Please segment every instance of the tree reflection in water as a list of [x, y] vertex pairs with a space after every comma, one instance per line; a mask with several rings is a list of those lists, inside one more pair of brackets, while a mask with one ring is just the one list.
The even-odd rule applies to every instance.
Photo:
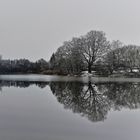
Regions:
[[107, 113], [111, 108], [111, 103], [108, 99], [106, 95], [105, 97], [104, 94], [98, 90], [98, 87], [90, 82], [88, 84], [78, 83], [65, 83], [65, 86], [64, 83], [54, 83], [54, 82], [50, 84], [51, 89], [53, 93], [57, 98], [60, 103], [64, 104], [64, 107], [67, 108], [72, 109], [73, 112], [81, 114], [81, 116], [84, 116], [88, 118], [89, 120], [94, 121], [100, 121], [106, 119]]
[[36, 82], [32, 81], [34, 82], [26, 81], [0, 81], [0, 85], [1, 89], [3, 87], [11, 87], [11, 86], [23, 88], [27, 88], [32, 85], [35, 85], [41, 88], [44, 88], [50, 83], [46, 82]]
[[74, 113], [78, 113], [82, 116], [86, 117], [90, 120], [94, 122], [100, 121], [104, 121], [107, 117], [108, 112], [112, 109], [115, 110], [120, 110], [123, 108], [136, 109], [140, 107], [140, 83], [125, 83], [127, 82], [121, 83], [116, 83], [118, 82], [110, 83], [91, 83], [91, 82], [84, 84], [86, 83], [74, 82], [37, 82], [17, 81], [0, 81], [0, 89], [5, 86], [8, 87], [12, 86], [25, 88], [30, 86], [31, 85], [35, 85], [41, 88], [44, 88], [49, 85], [52, 92], [56, 97], [59, 103], [63, 104], [65, 109], [71, 109]]
[[94, 83], [94, 84], [90, 82], [88, 84], [78, 83], [60, 83], [54, 82], [50, 84], [51, 89], [53, 93], [57, 98], [60, 103], [64, 104], [64, 107], [67, 108], [71, 109], [73, 112], [81, 114], [81, 116], [85, 116], [86, 117], [90, 120], [94, 122], [100, 121], [104, 121], [106, 119], [108, 112], [112, 109], [116, 110], [120, 110], [123, 108], [136, 109], [140, 107], [140, 84], [138, 83], [115, 83], [117, 82], [111, 83]]

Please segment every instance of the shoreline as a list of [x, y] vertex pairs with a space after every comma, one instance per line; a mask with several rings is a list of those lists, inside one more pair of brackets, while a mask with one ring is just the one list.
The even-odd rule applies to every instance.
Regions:
[[83, 76], [67, 76], [51, 75], [34, 74], [16, 74], [10, 75], [10, 74], [8, 75], [0, 75], [0, 80], [3, 81], [26, 81], [31, 82], [29, 81], [34, 82], [32, 81], [41, 82], [81, 82], [86, 83], [90, 82], [94, 83], [98, 83], [102, 82], [100, 83], [106, 82], [104, 83], [113, 82], [133, 82], [140, 83], [140, 78], [121, 77], [93, 77], [89, 76], [91, 77], [86, 76], [82, 77]]

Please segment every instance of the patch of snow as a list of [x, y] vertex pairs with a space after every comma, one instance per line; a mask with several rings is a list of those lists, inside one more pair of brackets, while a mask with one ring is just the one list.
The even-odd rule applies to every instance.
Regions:
[[92, 77], [94, 75], [91, 73], [85, 73], [80, 76], [87, 77]]
[[135, 72], [139, 72], [139, 70], [138, 69], [134, 69], [131, 71]]

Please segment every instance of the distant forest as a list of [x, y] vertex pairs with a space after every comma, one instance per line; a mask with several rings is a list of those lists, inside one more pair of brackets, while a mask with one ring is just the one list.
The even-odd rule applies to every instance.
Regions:
[[116, 74], [114, 75], [120, 74], [126, 76], [139, 76], [140, 74], [140, 46], [132, 45], [125, 45], [121, 42], [119, 40], [113, 41], [111, 42], [107, 40], [106, 34], [102, 31], [91, 31], [84, 35], [79, 37], [75, 37], [73, 38], [69, 41], [65, 41], [62, 46], [61, 46], [57, 49], [55, 53], [53, 53], [49, 61], [47, 61], [43, 59], [41, 59], [35, 62], [32, 62], [26, 59], [10, 60], [3, 60], [1, 56], [0, 63], [0, 74], [14, 74], [21, 73], [19, 74], [34, 73], [48, 74], [69, 75], [81, 75], [84, 71], [88, 71], [88, 73], [91, 73], [97, 75], [106, 76]]

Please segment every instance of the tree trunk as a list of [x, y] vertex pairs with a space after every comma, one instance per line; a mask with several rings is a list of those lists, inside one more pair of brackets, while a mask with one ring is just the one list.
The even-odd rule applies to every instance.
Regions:
[[88, 64], [88, 73], [91, 73], [91, 64]]

